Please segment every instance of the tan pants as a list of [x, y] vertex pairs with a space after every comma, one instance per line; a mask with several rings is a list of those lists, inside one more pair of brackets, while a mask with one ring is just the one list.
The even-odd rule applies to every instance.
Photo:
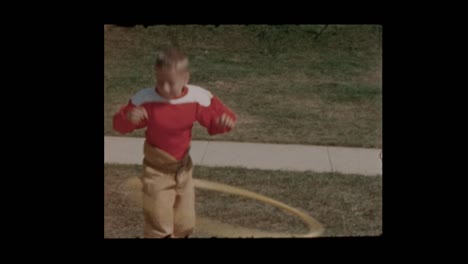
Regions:
[[194, 186], [192, 176], [193, 167], [191, 158], [187, 153], [183, 160], [178, 161], [168, 153], [145, 142], [144, 149], [145, 158], [143, 162], [144, 171], [142, 176], [143, 190], [143, 208], [145, 221], [144, 234], [144, 238], [161, 238], [165, 237], [180, 238], [185, 237], [193, 232], [195, 225]]

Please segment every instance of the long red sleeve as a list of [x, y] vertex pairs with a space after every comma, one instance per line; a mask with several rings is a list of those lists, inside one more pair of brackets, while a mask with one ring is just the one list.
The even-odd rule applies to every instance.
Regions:
[[197, 120], [202, 126], [206, 127], [209, 134], [211, 135], [224, 133], [228, 132], [232, 129], [227, 127], [222, 127], [218, 125], [217, 120], [225, 113], [236, 122], [237, 118], [236, 115], [227, 107], [214, 95], [211, 99], [210, 106], [206, 107], [199, 105], [197, 111]]
[[131, 132], [136, 129], [142, 128], [146, 126], [146, 120], [142, 120], [139, 125], [133, 125], [127, 118], [127, 113], [132, 109], [136, 107], [130, 100], [129, 103], [121, 108], [114, 116], [113, 119], [113, 129], [123, 134], [125, 134]]

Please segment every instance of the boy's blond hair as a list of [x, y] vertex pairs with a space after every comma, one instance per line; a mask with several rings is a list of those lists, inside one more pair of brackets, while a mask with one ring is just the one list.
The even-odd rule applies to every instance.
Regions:
[[156, 60], [155, 67], [156, 69], [167, 68], [171, 68], [175, 69], [179, 71], [188, 71], [188, 57], [182, 52], [179, 49], [175, 48], [170, 48], [158, 53]]

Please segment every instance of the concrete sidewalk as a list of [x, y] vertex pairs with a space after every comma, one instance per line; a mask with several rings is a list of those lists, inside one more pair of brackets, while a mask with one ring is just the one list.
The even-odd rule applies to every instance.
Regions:
[[[380, 158], [381, 149], [352, 148], [285, 144], [272, 144], [250, 143], [207, 141], [192, 141], [190, 154], [195, 165], [212, 166], [231, 166], [260, 169], [276, 170], [328, 172], [337, 172], [347, 174], [356, 174], [372, 176], [382, 175], [382, 162]], [[141, 164], [143, 159], [143, 146], [144, 138], [105, 136], [105, 163], [134, 164]]]

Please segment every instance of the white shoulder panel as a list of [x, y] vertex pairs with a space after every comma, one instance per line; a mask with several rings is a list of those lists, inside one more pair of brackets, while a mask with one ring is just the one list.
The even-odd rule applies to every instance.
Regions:
[[188, 91], [187, 95], [181, 98], [172, 100], [169, 100], [169, 103], [174, 104], [178, 104], [191, 103], [196, 102], [205, 107], [207, 107], [210, 105], [213, 95], [207, 90], [201, 87], [193, 85], [187, 85]]
[[139, 106], [145, 103], [158, 102], [166, 102], [167, 100], [163, 98], [156, 93], [154, 88], [148, 88], [138, 91], [131, 99], [132, 103], [137, 106]]

